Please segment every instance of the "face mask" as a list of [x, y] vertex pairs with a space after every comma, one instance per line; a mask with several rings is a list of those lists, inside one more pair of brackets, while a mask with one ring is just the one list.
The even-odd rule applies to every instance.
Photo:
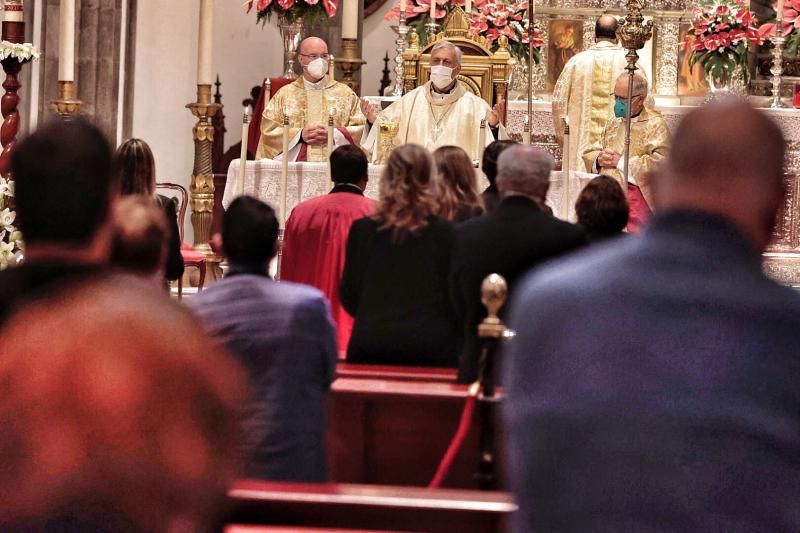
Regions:
[[319, 79], [326, 75], [328, 71], [328, 63], [325, 59], [321, 58], [317, 58], [310, 62], [306, 67], [309, 74], [316, 79]]
[[628, 108], [628, 102], [620, 99], [616, 99], [614, 106], [614, 113], [615, 117], [620, 118], [624, 118], [627, 116]]
[[436, 88], [442, 90], [448, 87], [453, 82], [452, 75], [453, 69], [442, 65], [431, 66], [431, 72], [430, 79]]

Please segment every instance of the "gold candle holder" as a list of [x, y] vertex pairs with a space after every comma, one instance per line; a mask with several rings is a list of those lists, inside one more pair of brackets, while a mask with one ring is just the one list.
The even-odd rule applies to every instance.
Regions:
[[51, 102], [51, 108], [64, 120], [71, 120], [78, 111], [83, 102], [75, 98], [75, 88], [74, 81], [58, 81], [58, 99]]
[[335, 61], [337, 68], [342, 71], [342, 77], [341, 82], [345, 84], [353, 90], [356, 94], [360, 94], [360, 83], [353, 78], [354, 74], [367, 62], [358, 57], [358, 41], [355, 39], [343, 39], [341, 46], [341, 54]]

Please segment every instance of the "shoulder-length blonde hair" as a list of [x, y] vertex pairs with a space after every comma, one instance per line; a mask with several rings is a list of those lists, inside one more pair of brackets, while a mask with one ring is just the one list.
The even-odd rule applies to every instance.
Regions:
[[121, 187], [121, 195], [141, 194], [150, 195], [155, 194], [155, 166], [153, 154], [148, 144], [140, 139], [132, 138], [120, 145], [114, 154], [113, 163], [113, 168]]
[[395, 148], [391, 153], [383, 171], [379, 188], [379, 200], [373, 218], [381, 224], [379, 229], [392, 229], [393, 242], [401, 242], [408, 234], [422, 230], [428, 223], [428, 217], [434, 214], [436, 206], [432, 190], [433, 160], [430, 152], [420, 145], [407, 144]]
[[477, 189], [477, 179], [475, 169], [465, 151], [458, 146], [442, 146], [435, 150], [433, 154], [437, 172], [436, 186], [438, 207], [437, 214], [446, 220], [453, 221], [465, 213], [476, 215], [484, 211], [484, 205], [481, 197]]

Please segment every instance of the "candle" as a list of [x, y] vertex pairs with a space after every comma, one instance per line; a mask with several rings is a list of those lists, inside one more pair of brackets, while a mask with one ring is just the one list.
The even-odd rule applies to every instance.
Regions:
[[[22, 0], [15, 1], [17, 2], [6, 1], [4, 7], [4, 12], [3, 21], [10, 22], [24, 22], [24, 8]], [[73, 14], [74, 12], [74, 6], [73, 8]]]
[[344, 0], [342, 18], [342, 31], [341, 35], [342, 39], [352, 39], [354, 40], [358, 38], [358, 0]]
[[198, 46], [197, 81], [197, 85], [208, 85], [212, 84], [212, 63], [213, 41], [213, 0], [200, 0], [200, 14], [199, 23]]
[[465, 0], [465, 9], [464, 7], [465, 13], [469, 14], [472, 8], [472, 0]]
[[285, 224], [287, 216], [286, 212], [288, 179], [288, 168], [289, 156], [288, 152], [289, 134], [289, 123], [288, 112], [284, 107], [283, 116], [282, 154], [281, 180], [279, 194], [279, 217], [280, 229], [285, 229]]
[[61, 0], [60, 8], [59, 47], [58, 76], [58, 80], [63, 81], [74, 81], [74, 56], [75, 34], [75, 0]]
[[401, 13], [405, 13], [407, 8], [407, 0], [399, 0], [399, 9]]
[[782, 26], [784, 6], [784, 0], [778, 0], [776, 12], [777, 23], [776, 26], [776, 35], [781, 36], [782, 34]]
[[435, 22], [436, 18], [436, 0], [431, 0], [430, 13], [431, 22]]
[[247, 152], [250, 118], [250, 109], [248, 105], [244, 109], [242, 125], [242, 131], [240, 157], [239, 180], [239, 195], [244, 195], [245, 172], [246, 168]]

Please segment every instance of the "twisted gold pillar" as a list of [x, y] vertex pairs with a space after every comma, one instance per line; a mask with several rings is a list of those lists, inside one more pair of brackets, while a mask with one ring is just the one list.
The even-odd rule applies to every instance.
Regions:
[[214, 254], [209, 244], [214, 200], [214, 185], [212, 165], [212, 152], [214, 137], [214, 130], [212, 119], [222, 106], [211, 101], [211, 85], [197, 85], [197, 102], [191, 103], [186, 106], [198, 120], [192, 131], [195, 148], [193, 170], [190, 187], [191, 221], [194, 234], [194, 248], [205, 255], [210, 267], [208, 272], [214, 272], [217, 264], [221, 261], [220, 257]]

